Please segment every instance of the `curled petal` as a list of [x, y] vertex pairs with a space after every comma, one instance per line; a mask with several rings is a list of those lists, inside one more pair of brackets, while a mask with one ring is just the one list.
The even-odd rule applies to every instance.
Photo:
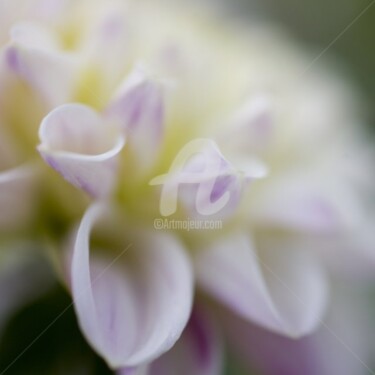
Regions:
[[107, 109], [109, 115], [117, 118], [125, 130], [131, 132], [140, 128], [147, 127], [152, 134], [156, 135], [160, 133], [164, 114], [164, 109], [161, 83], [151, 78], [142, 68], [137, 68], [127, 79], [117, 95]]
[[65, 179], [77, 187], [82, 189], [94, 197], [102, 197], [108, 195], [112, 190], [115, 180], [117, 169], [117, 158], [125, 143], [123, 136], [117, 134], [116, 129], [105, 123], [97, 113], [88, 107], [77, 104], [68, 104], [55, 109], [43, 120], [39, 132], [41, 143], [37, 148], [46, 162], [62, 175]]
[[35, 201], [34, 196], [34, 191], [35, 173], [37, 173], [33, 166], [24, 166], [4, 171], [0, 173], [0, 230], [9, 230], [16, 227], [20, 227], [26, 223], [30, 219], [34, 206]]
[[22, 23], [14, 27], [11, 32], [12, 38], [12, 43], [6, 47], [5, 56], [8, 68], [28, 83], [32, 88], [36, 90], [47, 105], [53, 107], [65, 103], [73, 93], [76, 76], [74, 72], [77, 64], [74, 58], [58, 50], [58, 43], [53, 36], [39, 26], [26, 23]]
[[76, 310], [81, 328], [88, 341], [106, 360], [112, 368], [134, 367], [154, 359], [171, 348], [178, 339], [188, 320], [191, 309], [193, 289], [192, 271], [188, 260], [180, 244], [173, 238], [164, 234], [145, 231], [114, 259], [105, 263], [104, 258], [93, 255], [90, 261], [90, 233], [99, 219], [104, 217], [106, 211], [104, 205], [96, 204], [89, 209], [85, 215], [78, 231], [72, 257], [71, 285]]
[[[184, 146], [176, 156], [167, 174], [154, 178], [149, 184], [154, 185], [162, 185], [160, 212], [165, 216], [173, 214], [177, 209], [177, 198], [179, 193], [184, 204], [193, 215], [210, 216], [218, 215], [223, 216], [230, 215], [237, 207], [244, 188], [251, 180], [263, 177], [266, 173], [265, 167], [257, 161], [233, 164], [223, 156], [216, 143], [208, 139], [195, 139]], [[183, 188], [179, 191], [180, 185]]]
[[163, 91], [162, 84], [149, 76], [149, 75], [139, 68], [133, 72], [125, 82], [119, 93], [108, 107], [106, 113], [108, 117], [116, 121], [124, 130], [129, 139], [129, 145], [142, 167], [146, 168], [155, 162], [155, 157], [159, 149], [162, 138], [165, 113]]
[[327, 296], [327, 291], [325, 279], [320, 267], [299, 247], [296, 251], [291, 245], [278, 242], [262, 248], [259, 257], [250, 241], [245, 235], [237, 234], [225, 238], [211, 245], [208, 249], [204, 249], [197, 255], [196, 262], [197, 276], [202, 287], [240, 315], [270, 330], [294, 337], [302, 336], [313, 331], [319, 323], [325, 308]]

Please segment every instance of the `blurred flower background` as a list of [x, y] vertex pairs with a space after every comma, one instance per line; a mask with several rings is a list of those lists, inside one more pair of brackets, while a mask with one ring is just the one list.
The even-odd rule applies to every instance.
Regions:
[[[152, 29], [156, 8], [145, 7], [141, 26], [129, 30], [144, 37], [134, 51], [144, 60], [140, 63], [127, 57], [128, 28], [115, 23], [108, 26], [120, 40], [94, 40], [89, 27], [81, 36], [84, 52], [78, 63], [65, 57], [44, 32], [29, 26], [23, 12], [34, 2], [0, 0], [0, 42], [3, 50], [0, 71], [0, 172], [0, 333], [0, 374], [228, 375], [358, 375], [375, 373], [375, 245], [374, 176], [375, 84], [373, 42], [375, 31], [375, 7], [369, 1], [207, 0], [201, 14], [213, 12], [217, 18], [213, 30], [210, 17], [192, 23], [192, 33], [184, 17], [172, 19], [166, 9], [165, 23], [188, 43], [195, 55], [186, 57], [171, 47], [166, 56], [177, 70], [191, 63], [181, 97], [175, 94], [173, 119], [197, 127], [169, 132], [164, 162], [151, 172], [149, 163], [158, 157], [155, 144], [146, 139], [148, 121], [160, 126], [164, 118], [160, 87], [174, 92], [173, 84], [145, 60], [162, 37]], [[167, 171], [176, 153], [193, 137], [211, 137], [216, 141], [202, 152], [204, 163], [220, 163], [221, 190], [229, 189], [233, 195], [229, 210], [214, 218], [224, 221], [223, 235], [177, 231], [193, 263], [198, 289], [192, 301], [189, 264], [173, 239], [143, 232], [157, 211], [158, 195], [138, 195], [139, 184], [128, 186], [128, 179], [138, 181], [139, 175], [152, 178]], [[81, 295], [91, 290], [96, 303], [111, 305], [113, 296], [125, 294], [114, 271], [96, 290], [79, 277], [91, 268], [77, 254], [86, 245], [112, 248], [125, 245], [118, 238], [124, 222], [135, 243], [151, 242], [166, 259], [151, 258], [152, 265], [174, 281], [169, 296], [158, 291], [159, 273], [148, 273], [141, 254], [130, 260], [139, 274], [147, 274], [156, 286], [149, 295], [142, 282], [137, 287], [148, 311], [137, 310], [139, 298], [130, 296], [126, 302], [134, 302], [134, 312], [146, 317], [127, 327], [116, 314], [127, 312], [124, 306], [91, 308]], [[80, 50], [75, 28], [86, 24], [86, 12], [75, 8], [66, 14], [51, 12], [62, 0], [43, 0], [45, 14], [32, 13], [31, 22], [35, 19], [63, 35], [64, 50]], [[250, 67], [260, 67], [249, 80], [258, 85], [269, 83], [277, 102], [269, 101], [263, 90], [247, 108], [236, 102], [248, 62]], [[282, 145], [265, 146], [272, 122], [272, 105], [284, 107], [296, 117], [284, 119], [289, 133], [281, 133]], [[126, 213], [111, 208], [101, 234], [93, 240], [88, 238], [99, 214], [109, 209], [90, 205], [91, 200], [106, 198], [117, 181], [114, 200]], [[253, 147], [257, 157], [240, 173], [225, 157], [244, 147]], [[296, 203], [305, 187], [327, 193], [318, 209]], [[255, 265], [240, 249], [252, 255], [252, 242], [243, 234], [251, 228], [256, 234], [254, 241], [264, 247], [264, 259]], [[102, 126], [109, 119], [114, 122], [125, 119], [136, 124], [140, 132], [119, 134], [116, 126], [104, 132]], [[249, 129], [256, 141], [242, 144], [238, 126], [249, 115], [252, 122], [266, 127]], [[322, 277], [314, 262], [299, 252], [318, 253], [330, 275]], [[205, 83], [213, 86], [202, 94], [212, 107], [204, 108], [185, 94], [197, 95]], [[121, 155], [126, 161], [116, 179], [112, 164], [125, 144], [131, 146]], [[182, 202], [191, 217], [200, 218], [191, 206], [190, 189], [182, 189]], [[302, 164], [283, 177], [283, 164], [291, 164], [289, 149]], [[239, 199], [248, 179], [259, 199], [250, 195], [245, 205]], [[243, 57], [241, 34], [256, 33]], [[121, 61], [127, 61], [130, 79], [121, 87]], [[96, 128], [89, 147], [85, 147], [87, 121]], [[270, 186], [261, 179], [275, 170], [282, 171]], [[98, 261], [90, 272], [100, 275], [108, 270]], [[174, 4], [178, 14], [191, 6], [182, 0]], [[276, 311], [277, 320], [267, 315], [268, 297]], [[89, 63], [94, 61], [105, 77], [102, 83]], [[273, 290], [272, 296], [257, 295], [257, 287]], [[154, 335], [143, 353], [142, 341], [150, 332]], [[299, 131], [298, 118], [309, 128], [307, 135]], [[43, 51], [38, 58], [30, 58], [34, 46]], [[277, 270], [272, 280], [251, 275], [272, 273]], [[89, 158], [70, 159], [61, 150]], [[282, 289], [298, 290], [298, 296], [286, 296]], [[235, 33], [220, 35], [227, 25], [236, 29]], [[339, 214], [340, 233], [329, 232], [336, 223]], [[92, 8], [106, 1], [80, 2]], [[288, 256], [266, 250], [276, 246]], [[68, 121], [83, 127], [76, 134]], [[104, 161], [88, 157], [98, 154], [107, 155]], [[114, 341], [113, 346], [100, 336], [102, 332]], [[130, 336], [132, 349], [122, 351]], [[10, 35], [11, 26], [26, 21]], [[73, 96], [70, 91], [71, 81], [78, 87]], [[169, 314], [177, 304], [183, 312]], [[216, 97], [218, 87], [230, 88]], [[365, 207], [357, 212], [357, 199]], [[79, 80], [70, 71], [80, 70]], [[301, 80], [303, 89], [293, 88]], [[201, 129], [202, 118], [209, 126]], [[62, 131], [48, 132], [54, 126]], [[197, 16], [200, 3], [192, 14]], [[64, 176], [71, 186], [52, 169]], [[63, 107], [72, 102], [81, 104]], [[194, 162], [187, 172], [194, 171]], [[167, 272], [173, 264], [177, 269]], [[333, 192], [323, 190], [333, 186]]]
[[[365, 99], [368, 104], [366, 110], [368, 118], [367, 125], [374, 127], [374, 112], [373, 99], [375, 95], [375, 78], [372, 72], [375, 61], [373, 50], [374, 25], [375, 13], [372, 2], [363, 0], [356, 1], [352, 0], [345, 0], [338, 2], [333, 0], [325, 1], [307, 1], [287, 0], [283, 1], [269, 0], [259, 1], [235, 0], [230, 2], [230, 6], [238, 17], [239, 14], [250, 23], [253, 18], [261, 18], [275, 22], [289, 32], [293, 38], [303, 43], [317, 57], [330, 46], [322, 58], [325, 62], [332, 59], [339, 65], [335, 67], [354, 80], [366, 95]], [[208, 0], [214, 4], [220, 4], [228, 7], [229, 3], [224, 0]]]

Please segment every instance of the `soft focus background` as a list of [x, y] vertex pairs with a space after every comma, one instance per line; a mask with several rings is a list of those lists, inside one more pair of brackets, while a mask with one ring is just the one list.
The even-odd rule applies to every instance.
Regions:
[[323, 56], [319, 59], [321, 63], [334, 58], [339, 64], [343, 72], [359, 85], [360, 89], [365, 93], [369, 111], [368, 116], [368, 124], [375, 128], [375, 75], [375, 3], [370, 0], [243, 0], [207, 0], [226, 8], [231, 7], [236, 17], [242, 18], [249, 22], [253, 19], [261, 18], [275, 22], [290, 33], [292, 37], [303, 44], [317, 56], [332, 43]]
[[[355, 20], [372, 0], [205, 0], [221, 6], [240, 20], [248, 22], [261, 18], [275, 22], [289, 33], [299, 42], [317, 56], [338, 38], [321, 58], [320, 62], [331, 60], [339, 60], [338, 68], [341, 74], [347, 75], [358, 87], [359, 91], [363, 93], [363, 99], [368, 110], [364, 121], [375, 134], [375, 2], [359, 19]], [[70, 305], [70, 299], [64, 290], [56, 284], [55, 288], [39, 298], [37, 302], [25, 307], [11, 320], [0, 343], [0, 374], [21, 353], [22, 360], [17, 361], [6, 371], [6, 375], [17, 374], [53, 375], [66, 374], [111, 374], [102, 361], [90, 350], [78, 330], [73, 309], [69, 308], [65, 311], [66, 307]], [[233, 360], [228, 360], [227, 375], [241, 375], [241, 366]], [[23, 350], [27, 349], [29, 344], [58, 317], [57, 321], [22, 355]], [[59, 316], [64, 311], [63, 315]]]

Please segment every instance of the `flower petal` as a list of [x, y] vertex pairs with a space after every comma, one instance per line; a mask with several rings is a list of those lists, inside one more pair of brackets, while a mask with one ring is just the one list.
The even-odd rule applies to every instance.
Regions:
[[58, 41], [56, 37], [46, 29], [39, 24], [30, 22], [20, 22], [11, 28], [10, 34], [12, 41], [17, 44], [28, 48], [33, 49], [45, 51], [56, 51], [59, 45]]
[[222, 217], [228, 216], [234, 212], [238, 205], [244, 188], [251, 180], [263, 177], [266, 173], [265, 167], [260, 163], [239, 163], [233, 164], [225, 158], [214, 141], [207, 139], [196, 139], [187, 143], [176, 156], [167, 174], [156, 177], [150, 181], [150, 185], [163, 185], [161, 194], [160, 211], [162, 215], [168, 216], [176, 212], [178, 194], [191, 215], [210, 217], [218, 216]]
[[118, 94], [113, 100], [108, 107], [106, 113], [110, 119], [115, 120], [124, 130], [129, 139], [129, 145], [133, 153], [137, 159], [138, 167], [147, 168], [155, 162], [155, 158], [159, 150], [162, 139], [165, 113], [162, 84], [154, 79], [141, 68], [137, 68], [125, 82]]
[[295, 337], [307, 334], [315, 329], [324, 311], [327, 295], [325, 279], [319, 266], [301, 249], [294, 249], [291, 244], [279, 242], [264, 245], [258, 256], [249, 238], [241, 234], [234, 234], [221, 239], [198, 253], [195, 261], [198, 280], [203, 288], [242, 316], [264, 327], [283, 334]]
[[297, 170], [286, 174], [282, 177], [274, 179], [274, 183], [264, 187], [249, 211], [250, 218], [260, 224], [276, 226], [303, 231], [314, 232], [331, 232], [349, 228], [358, 224], [362, 215], [359, 205], [352, 193], [338, 182], [333, 181], [331, 177], [322, 173], [307, 175], [303, 170]]
[[114, 186], [117, 168], [117, 158], [125, 143], [124, 137], [117, 133], [116, 129], [105, 123], [103, 119], [92, 109], [83, 105], [75, 104], [67, 104], [54, 110], [43, 120], [39, 132], [41, 143], [38, 149], [45, 161], [61, 174], [64, 178], [77, 187], [81, 188], [94, 197], [102, 197], [108, 195]]
[[238, 359], [242, 360], [245, 365], [262, 374], [271, 375], [278, 375], [282, 374], [295, 375], [303, 374], [306, 375], [323, 375], [317, 370], [321, 370], [321, 365], [315, 356], [313, 340], [311, 340], [311, 336], [304, 337], [300, 339], [294, 339], [279, 335], [264, 329], [227, 312], [222, 314], [221, 319], [228, 343], [231, 349]]
[[100, 353], [113, 368], [132, 367], [152, 360], [171, 348], [179, 337], [188, 320], [191, 309], [193, 290], [192, 274], [189, 262], [181, 246], [174, 238], [164, 234], [144, 231], [131, 243], [129, 248], [105, 266], [103, 257], [94, 256], [89, 260], [90, 233], [99, 219], [105, 219], [106, 207], [97, 203], [89, 209], [85, 215], [78, 231], [73, 253], [72, 264], [71, 282], [74, 302], [81, 328], [90, 344]]
[[338, 374], [342, 375], [367, 374], [371, 372], [367, 366], [371, 365], [373, 341], [373, 329], [369, 330], [371, 317], [363, 293], [358, 288], [341, 281], [338, 290], [336, 288], [331, 301], [330, 308], [322, 326], [313, 334], [297, 340], [275, 334], [240, 319], [228, 311], [221, 311], [219, 315], [229, 346], [238, 359], [242, 361], [254, 371], [267, 375], [278, 375], [282, 374], [295, 375], [327, 375]]
[[58, 43], [52, 34], [40, 27], [33, 24], [23, 23], [14, 27], [11, 32], [12, 38], [12, 42], [6, 47], [5, 56], [8, 68], [27, 82], [32, 88], [36, 90], [47, 105], [51, 108], [66, 102], [73, 92], [76, 78], [75, 73], [77, 62], [72, 56], [59, 50]]
[[181, 337], [176, 343], [173, 348], [147, 366], [143, 366], [136, 368], [128, 368], [122, 369], [117, 372], [118, 375], [190, 375], [194, 374], [205, 375], [217, 375], [222, 373], [223, 357], [223, 352], [222, 341], [216, 327], [208, 313], [209, 311], [203, 310], [201, 306], [195, 306], [189, 321]]
[[310, 239], [311, 247], [314, 247], [331, 273], [337, 277], [348, 279], [358, 282], [374, 282], [375, 252], [375, 246], [374, 219], [369, 216], [367, 222], [359, 228], [346, 232], [338, 238], [333, 236], [315, 239]]
[[113, 90], [124, 75], [127, 69], [131, 50], [131, 42], [129, 26], [129, 21], [126, 14], [126, 5], [121, 2], [106, 2], [104, 3], [98, 3], [91, 9], [93, 12], [93, 19], [91, 24], [87, 28], [83, 34], [80, 44], [82, 57], [87, 64], [93, 66], [99, 70], [99, 75], [103, 76], [103, 84], [107, 85], [104, 89], [109, 90]]

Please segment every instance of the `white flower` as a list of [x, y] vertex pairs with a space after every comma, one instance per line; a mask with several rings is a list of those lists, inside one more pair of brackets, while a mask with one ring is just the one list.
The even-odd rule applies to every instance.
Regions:
[[[191, 315], [195, 286], [247, 320], [280, 334], [296, 338], [313, 332], [321, 322], [328, 300], [328, 281], [321, 249], [340, 250], [344, 236], [349, 247], [356, 241], [368, 216], [360, 191], [369, 186], [369, 160], [358, 151], [366, 142], [360, 142], [356, 103], [349, 87], [326, 72], [312, 70], [298, 79], [310, 60], [276, 30], [255, 26], [245, 30], [216, 25], [215, 20], [197, 13], [199, 8], [183, 9], [162, 2], [140, 1], [35, 1], [31, 8], [19, 1], [23, 14], [5, 14], [6, 28], [10, 27], [10, 41], [4, 42], [0, 78], [0, 131], [10, 148], [9, 161], [1, 165], [0, 182], [1, 230], [12, 221], [16, 237], [25, 208], [63, 250], [66, 237], [73, 238], [68, 250], [59, 254], [61, 264], [68, 263], [66, 275], [81, 328], [88, 341], [110, 366], [124, 374], [140, 371], [155, 375], [159, 366], [175, 373], [219, 374], [221, 350], [217, 334], [203, 323], [203, 333], [194, 328], [203, 301], [196, 302], [193, 314], [182, 338], [172, 352], [149, 364], [172, 348], [181, 335]], [[162, 215], [182, 220], [222, 220], [223, 231], [160, 232], [151, 223]], [[207, 343], [207, 361], [202, 362], [185, 347], [188, 337]], [[362, 255], [366, 262], [375, 260], [371, 251], [374, 243], [371, 238], [363, 247]], [[184, 357], [187, 365], [180, 371], [174, 355]], [[31, 176], [37, 186], [35, 191], [28, 187]], [[79, 216], [81, 220], [78, 230], [71, 232]], [[58, 172], [66, 181], [56, 177], [48, 166]], [[0, 153], [3, 159], [9, 152], [1, 147]], [[12, 157], [19, 147], [20, 157]]]

